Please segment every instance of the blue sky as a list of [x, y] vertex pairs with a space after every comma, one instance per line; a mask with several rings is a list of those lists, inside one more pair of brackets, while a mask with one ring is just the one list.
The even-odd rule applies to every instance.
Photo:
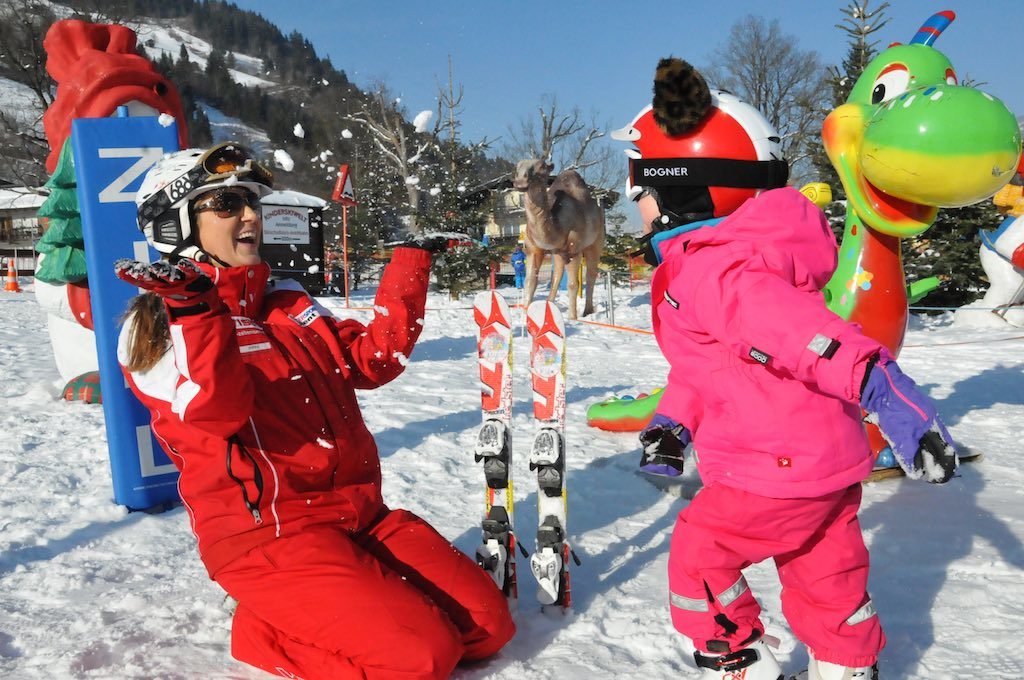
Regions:
[[[576, 106], [614, 129], [626, 124], [650, 99], [651, 75], [660, 56], [676, 55], [699, 65], [709, 63], [714, 50], [726, 42], [731, 24], [749, 13], [779, 19], [784, 32], [794, 37], [800, 49], [816, 51], [825, 64], [838, 63], [847, 51], [846, 35], [833, 26], [841, 21], [845, 1], [747, 0], [696, 2], [690, 0], [627, 2], [562, 0], [558, 2], [478, 0], [474, 2], [384, 0], [353, 2], [334, 0], [235, 0], [240, 7], [258, 12], [288, 33], [296, 29], [310, 40], [320, 56], [327, 56], [360, 87], [382, 79], [401, 97], [410, 114], [435, 107], [438, 81], [447, 82], [448, 55], [452, 55], [455, 80], [464, 86], [464, 134], [468, 141], [508, 136], [508, 127], [534, 114], [543, 94], [555, 94], [562, 107]], [[934, 45], [950, 58], [959, 76], [987, 83], [981, 88], [1004, 101], [1017, 116], [1024, 115], [1024, 6], [1021, 0], [980, 0], [945, 2], [894, 0], [885, 12], [890, 22], [875, 35], [882, 49], [893, 41], [908, 42], [922, 22], [934, 12], [951, 8], [959, 16]]]

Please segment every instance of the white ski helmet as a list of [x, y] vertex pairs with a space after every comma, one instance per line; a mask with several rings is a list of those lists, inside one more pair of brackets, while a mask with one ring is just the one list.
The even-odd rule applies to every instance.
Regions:
[[217, 145], [207, 150], [191, 148], [164, 155], [147, 173], [136, 196], [139, 228], [153, 247], [161, 253], [169, 256], [202, 260], [204, 254], [195, 242], [196, 223], [191, 203], [194, 198], [215, 188], [227, 186], [239, 186], [248, 189], [261, 198], [272, 192], [273, 173], [255, 159], [247, 149], [235, 143], [229, 142]]

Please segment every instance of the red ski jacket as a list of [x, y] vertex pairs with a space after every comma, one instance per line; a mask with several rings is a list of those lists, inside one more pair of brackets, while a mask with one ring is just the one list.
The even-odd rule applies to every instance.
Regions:
[[[379, 460], [375, 443], [362, 418], [354, 390], [381, 386], [399, 375], [421, 331], [430, 263], [428, 252], [399, 247], [384, 272], [376, 298], [374, 319], [368, 324], [334, 318], [293, 281], [270, 280], [268, 264], [229, 268], [201, 267], [214, 279], [217, 296], [210, 292], [210, 310], [170, 322], [172, 346], [157, 365], [146, 372], [126, 373], [132, 390], [152, 414], [152, 430], [181, 472], [178, 487], [198, 542], [200, 554], [212, 578], [222, 566], [261, 543], [299, 532], [310, 525], [336, 523], [355, 533], [370, 524], [383, 509]], [[125, 324], [119, 341], [118, 358], [124, 366], [129, 324]]]

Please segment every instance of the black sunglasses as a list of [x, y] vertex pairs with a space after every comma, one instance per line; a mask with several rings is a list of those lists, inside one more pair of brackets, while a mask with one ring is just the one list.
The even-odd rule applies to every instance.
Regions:
[[218, 217], [223, 218], [240, 215], [246, 205], [259, 214], [261, 206], [260, 197], [253, 192], [246, 189], [226, 189], [215, 190], [204, 196], [202, 202], [195, 205], [193, 211], [197, 213], [209, 210], [214, 212]]

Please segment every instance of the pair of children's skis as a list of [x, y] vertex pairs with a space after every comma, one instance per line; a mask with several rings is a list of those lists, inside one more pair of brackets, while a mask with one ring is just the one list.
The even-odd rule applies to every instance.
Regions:
[[[529, 468], [536, 473], [538, 488], [538, 523], [535, 552], [530, 558], [531, 570], [538, 583], [537, 597], [541, 605], [568, 608], [572, 602], [568, 564], [570, 556], [579, 564], [568, 543], [565, 474], [565, 329], [560, 311], [553, 303], [537, 301], [527, 308], [527, 328], [532, 340], [530, 369], [533, 392], [533, 416], [538, 429], [531, 448]], [[483, 542], [476, 552], [477, 561], [511, 600], [518, 596], [515, 554], [517, 545], [526, 557], [527, 551], [518, 543], [514, 529], [514, 507], [512, 473], [512, 327], [510, 310], [504, 298], [493, 292], [482, 292], [474, 298], [474, 317], [478, 327], [478, 358], [481, 386], [482, 422], [475, 451], [476, 462], [483, 462], [486, 485], [485, 515], [482, 524]]]

